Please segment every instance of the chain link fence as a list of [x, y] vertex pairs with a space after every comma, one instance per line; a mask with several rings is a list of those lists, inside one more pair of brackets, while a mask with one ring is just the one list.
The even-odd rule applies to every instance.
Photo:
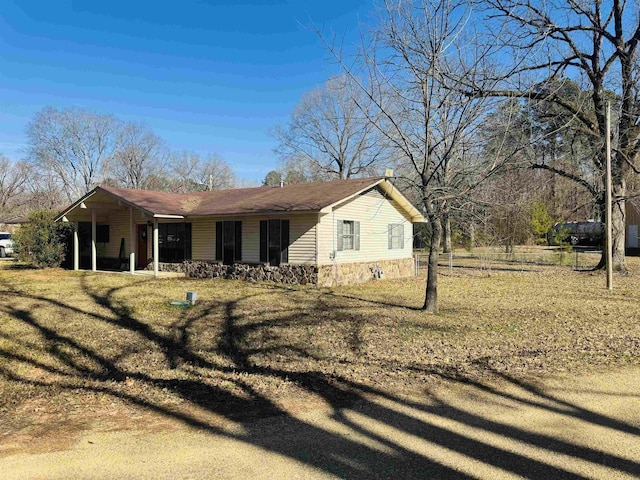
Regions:
[[[540, 271], [545, 267], [564, 267], [576, 270], [590, 270], [597, 266], [601, 259], [602, 252], [597, 250], [556, 248], [543, 248], [535, 250], [525, 249], [508, 252], [485, 249], [468, 252], [459, 252], [440, 254], [438, 259], [439, 271], [453, 273], [457, 271], [471, 270], [492, 271]], [[425, 273], [428, 265], [428, 252], [415, 252], [414, 257], [416, 275], [421, 275]]]

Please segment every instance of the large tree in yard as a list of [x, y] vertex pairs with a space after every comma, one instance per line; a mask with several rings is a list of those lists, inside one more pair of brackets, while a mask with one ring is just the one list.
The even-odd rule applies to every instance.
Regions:
[[397, 182], [414, 191], [411, 197], [416, 198], [430, 225], [429, 257], [424, 309], [437, 312], [437, 264], [442, 235], [442, 220], [453, 203], [464, 203], [463, 198], [470, 195], [476, 186], [498, 169], [497, 164], [480, 160], [477, 142], [479, 128], [491, 102], [489, 98], [465, 96], [461, 91], [461, 79], [477, 76], [484, 67], [483, 56], [474, 43], [469, 21], [471, 13], [470, 3], [460, 0], [434, 0], [412, 1], [385, 1], [379, 26], [368, 36], [364, 37], [362, 49], [355, 60], [329, 45], [354, 83], [358, 85], [367, 99], [366, 108], [361, 109], [389, 147], [395, 160]]
[[[484, 0], [489, 43], [495, 48], [503, 74], [495, 77], [496, 83], [493, 88], [469, 82], [469, 94], [476, 97], [490, 96], [523, 98], [552, 106], [567, 119], [567, 127], [589, 137], [594, 149], [593, 164], [602, 185], [605, 160], [606, 105], [608, 100], [614, 99], [612, 121], [612, 162], [614, 207], [612, 217], [614, 237], [612, 243], [614, 268], [625, 270], [625, 200], [629, 195], [627, 185], [630, 175], [637, 173], [640, 153], [640, 113], [638, 45], [640, 38], [640, 17], [637, 3], [618, 0], [552, 0], [543, 2], [530, 0]], [[587, 96], [586, 100], [557, 85], [566, 77], [574, 81]], [[557, 166], [551, 171], [580, 183], [583, 179], [578, 175]], [[603, 204], [603, 195], [599, 194], [597, 199]]]

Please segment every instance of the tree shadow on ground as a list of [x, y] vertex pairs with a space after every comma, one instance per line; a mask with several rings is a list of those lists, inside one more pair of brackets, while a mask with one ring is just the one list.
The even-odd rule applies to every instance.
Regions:
[[[29, 300], [30, 308], [19, 308], [5, 301], [0, 310], [37, 337], [38, 341], [27, 341], [14, 331], [5, 331], [0, 324], [0, 336], [11, 348], [0, 349], [0, 375], [12, 383], [62, 392], [91, 392], [106, 395], [217, 435], [232, 438], [284, 456], [340, 478], [476, 478], [472, 471], [440, 456], [429, 455], [426, 444], [478, 464], [526, 478], [588, 478], [557, 462], [550, 462], [513, 450], [482, 436], [468, 434], [466, 427], [555, 455], [564, 455], [588, 464], [606, 467], [631, 476], [640, 472], [639, 462], [575, 442], [507, 424], [461, 407], [428, 390], [423, 401], [408, 400], [393, 393], [328, 371], [288, 367], [287, 359], [267, 365], [262, 355], [292, 355], [297, 359], [314, 358], [315, 353], [304, 345], [278, 337], [270, 329], [303, 323], [318, 324], [324, 319], [307, 317], [299, 310], [279, 309], [274, 293], [288, 295], [286, 291], [257, 288], [255, 293], [231, 300], [202, 302], [197, 308], [183, 311], [168, 328], [162, 329], [140, 317], [119, 295], [127, 286], [98, 291], [83, 277], [82, 289], [100, 309], [87, 311], [65, 301], [27, 293], [5, 284], [2, 296]], [[493, 370], [487, 362], [480, 358], [475, 364], [517, 389], [518, 393], [510, 393], [474, 379], [453, 367], [414, 363], [405, 367], [471, 388], [486, 395], [488, 400], [537, 409], [627, 435], [640, 436], [637, 427], [569, 402], [518, 378]], [[331, 408], [330, 419], [350, 434], [342, 434], [302, 420], [260, 390], [261, 381], [274, 381], [293, 386], [307, 397], [316, 397]], [[80, 335], [38, 317], [42, 308], [55, 309], [60, 321], [73, 315], [86, 315], [97, 325], [128, 339], [120, 345], [115, 342], [103, 351]], [[367, 348], [361, 330], [368, 319], [353, 309], [342, 311], [331, 294], [319, 293], [318, 302], [326, 302], [333, 320], [348, 322], [350, 330], [346, 343], [356, 355]], [[127, 341], [161, 353], [164, 368], [152, 370], [125, 363]], [[204, 350], [193, 332], [199, 322], [209, 322], [218, 329], [208, 350]], [[244, 424], [243, 434], [235, 434], [214, 425], [202, 411]], [[267, 320], [243, 307], [248, 301], [261, 302], [271, 315]], [[174, 407], [158, 399], [158, 394], [180, 399], [182, 407]], [[255, 420], [276, 415], [282, 419], [274, 427]], [[143, 388], [131, 391], [127, 386], [129, 381]], [[256, 346], [255, 335], [266, 341]], [[24, 373], [27, 366], [36, 374]], [[295, 435], [302, 443], [290, 441]]]

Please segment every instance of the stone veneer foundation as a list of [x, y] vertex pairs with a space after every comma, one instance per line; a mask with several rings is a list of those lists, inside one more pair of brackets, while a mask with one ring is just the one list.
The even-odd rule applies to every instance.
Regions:
[[314, 265], [297, 265], [285, 264], [278, 266], [239, 264], [227, 265], [218, 263], [201, 261], [186, 261], [181, 264], [187, 277], [194, 278], [219, 278], [244, 280], [253, 282], [264, 281], [272, 281], [277, 283], [290, 284], [299, 284], [303, 285], [310, 284], [317, 285], [317, 267]]
[[[398, 278], [414, 276], [414, 258], [392, 260], [382, 260], [375, 262], [337, 264], [317, 266], [313, 265], [299, 265], [285, 264], [278, 266], [239, 264], [227, 265], [215, 262], [201, 261], [187, 261], [180, 263], [159, 263], [159, 271], [184, 272], [189, 278], [213, 278], [236, 279], [255, 282], [260, 281], [269, 281], [286, 284], [317, 285], [323, 287], [341, 285], [358, 284], [381, 278]], [[153, 269], [152, 263], [146, 269]]]
[[358, 284], [381, 278], [396, 278], [409, 277], [415, 274], [414, 258], [405, 258], [407, 259], [383, 260], [375, 262], [355, 263], [324, 265], [318, 267], [318, 285], [323, 287], [341, 285]]

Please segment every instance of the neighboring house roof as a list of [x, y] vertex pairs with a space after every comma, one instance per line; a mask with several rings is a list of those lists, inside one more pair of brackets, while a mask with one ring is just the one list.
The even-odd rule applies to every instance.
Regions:
[[16, 217], [13, 217], [8, 219], [0, 220], [0, 223], [7, 224], [23, 224], [28, 222], [28, 220], [27, 216], [20, 216]]
[[181, 218], [187, 216], [219, 216], [287, 212], [318, 212], [327, 211], [333, 206], [374, 187], [378, 186], [404, 209], [414, 222], [425, 221], [420, 213], [389, 181], [382, 178], [362, 178], [325, 182], [286, 185], [282, 187], [268, 187], [246, 188], [187, 193], [183, 194], [102, 186], [97, 187], [59, 214], [58, 220], [97, 193], [104, 192], [116, 198], [120, 201], [140, 209], [155, 217]]

